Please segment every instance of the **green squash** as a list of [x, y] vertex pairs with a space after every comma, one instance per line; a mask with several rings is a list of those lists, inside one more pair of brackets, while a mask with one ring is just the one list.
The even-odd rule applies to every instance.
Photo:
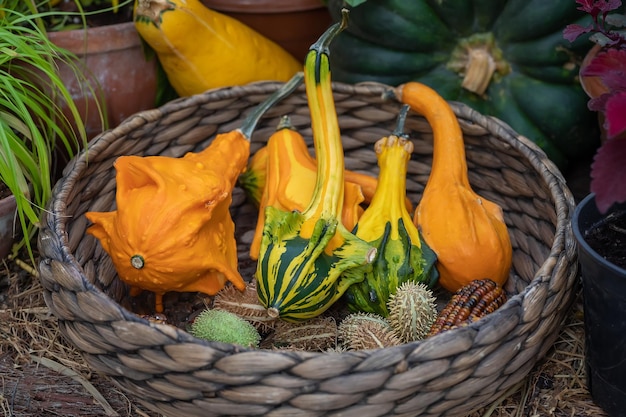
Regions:
[[[350, 21], [347, 29], [336, 38], [331, 46], [333, 80], [349, 83], [376, 81], [395, 86], [408, 81], [418, 81], [431, 87], [447, 100], [462, 102], [484, 114], [497, 117], [539, 145], [562, 170], [568, 163], [587, 156], [598, 146], [597, 118], [587, 107], [587, 98], [578, 82], [579, 61], [592, 44], [585, 38], [572, 44], [563, 38], [562, 32], [566, 25], [586, 19], [573, 0], [368, 0], [350, 10]], [[343, 0], [329, 0], [328, 7], [334, 18], [339, 19]]]

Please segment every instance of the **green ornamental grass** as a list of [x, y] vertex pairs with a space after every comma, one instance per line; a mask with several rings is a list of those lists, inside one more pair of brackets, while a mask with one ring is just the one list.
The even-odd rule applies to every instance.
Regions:
[[[74, 63], [75, 56], [49, 41], [38, 13], [18, 12], [20, 0], [3, 1], [0, 10], [0, 181], [5, 184], [16, 197], [18, 221], [24, 236], [14, 249], [14, 253], [25, 244], [32, 259], [31, 241], [36, 232], [41, 212], [51, 195], [53, 176], [53, 156], [55, 148], [60, 147], [71, 156], [87, 142], [84, 126], [79, 113], [58, 72], [58, 64], [62, 62], [72, 68], [79, 80], [85, 79]], [[67, 111], [63, 113], [60, 103], [65, 103]]]

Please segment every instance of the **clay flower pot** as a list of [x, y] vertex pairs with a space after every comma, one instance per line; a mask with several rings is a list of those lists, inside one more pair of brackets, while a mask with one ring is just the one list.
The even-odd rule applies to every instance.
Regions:
[[106, 121], [109, 127], [115, 127], [128, 117], [137, 112], [155, 107], [157, 84], [157, 68], [155, 59], [147, 60], [144, 54], [140, 37], [137, 33], [133, 22], [70, 31], [50, 32], [49, 37], [55, 44], [71, 51], [78, 57], [77, 65], [89, 78], [88, 86], [81, 85], [71, 69], [65, 65], [60, 66], [61, 75], [65, 80], [85, 124], [88, 138], [91, 138], [103, 131], [107, 125], [102, 123], [97, 106], [98, 102], [106, 105]]
[[237, 19], [280, 45], [289, 52], [297, 59], [303, 62], [309, 48], [317, 39], [332, 23], [330, 15], [326, 7], [321, 0], [202, 0], [203, 4], [212, 9]]
[[13, 195], [0, 199], [0, 260], [5, 258], [9, 253], [14, 241], [14, 221], [16, 214], [16, 204], [15, 197]]

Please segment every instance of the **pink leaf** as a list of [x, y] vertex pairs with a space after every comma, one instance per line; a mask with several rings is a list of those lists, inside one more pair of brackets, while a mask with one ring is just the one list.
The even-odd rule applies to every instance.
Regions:
[[621, 0], [576, 0], [576, 4], [577, 3], [581, 5], [576, 9], [589, 13], [595, 20], [599, 13], [605, 14], [620, 7], [622, 3]]
[[626, 201], [626, 139], [622, 138], [614, 138], [606, 141], [600, 148], [594, 157], [594, 161], [591, 167], [591, 192], [595, 193], [596, 204], [600, 212], [604, 213], [610, 208], [613, 203]]
[[607, 0], [605, 3], [605, 7], [603, 11], [608, 13], [609, 12], [613, 10], [615, 10], [620, 6], [622, 5], [622, 0]]
[[578, 37], [585, 33], [590, 32], [594, 27], [590, 25], [586, 27], [576, 24], [568, 24], [563, 31], [563, 37], [570, 42], [574, 42]]
[[581, 5], [578, 9], [586, 12], [590, 12], [592, 10], [593, 4], [593, 0], [576, 0], [576, 4], [577, 3]]
[[[626, 90], [617, 93], [609, 97], [605, 104], [605, 111], [607, 130], [607, 134], [609, 138], [613, 138], [626, 131]], [[623, 161], [626, 165], [626, 160]]]
[[620, 0], [606, 0], [603, 2], [605, 6], [601, 7], [602, 11], [607, 13], [611, 11], [615, 10], [622, 5], [622, 1]]
[[596, 111], [602, 111], [602, 113], [605, 109], [606, 103], [610, 98], [612, 94], [606, 93], [594, 98], [591, 98], [588, 102], [588, 106], [589, 110]]

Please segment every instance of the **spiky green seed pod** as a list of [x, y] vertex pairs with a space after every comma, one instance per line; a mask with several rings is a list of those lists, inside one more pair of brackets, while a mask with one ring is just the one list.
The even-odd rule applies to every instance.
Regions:
[[392, 328], [387, 320], [381, 316], [369, 313], [353, 313], [344, 318], [338, 328], [338, 334], [343, 346], [348, 350], [356, 350], [375, 349], [389, 347], [398, 345], [402, 343], [400, 339], [395, 335]]
[[424, 284], [412, 282], [405, 282], [397, 289], [396, 293], [389, 298], [388, 305], [389, 314], [388, 319], [395, 334], [405, 343], [425, 338], [428, 334], [432, 325], [437, 317], [436, 300], [431, 290], [427, 288]]
[[195, 337], [202, 338], [207, 340], [240, 345], [246, 347], [252, 347], [257, 348], [261, 339], [259, 334], [253, 325], [233, 313], [227, 311], [216, 309], [206, 309], [197, 316], [192, 325], [190, 331]]

